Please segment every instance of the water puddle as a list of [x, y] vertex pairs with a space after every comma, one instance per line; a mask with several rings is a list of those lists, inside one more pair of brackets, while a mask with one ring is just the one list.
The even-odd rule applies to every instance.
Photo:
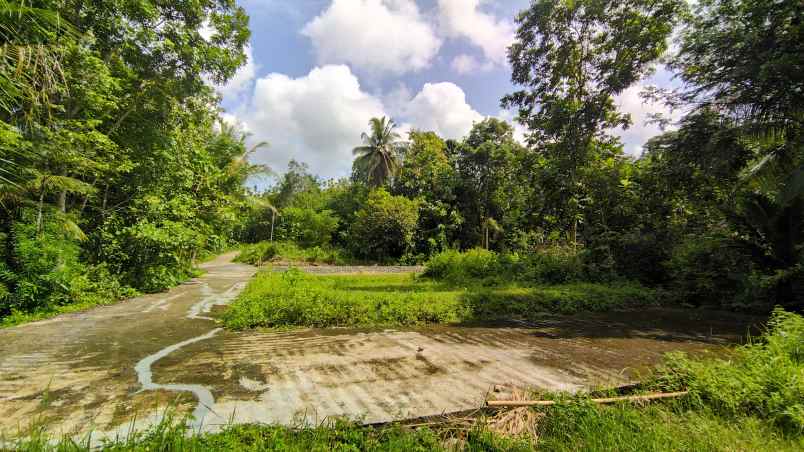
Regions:
[[[193, 420], [189, 427], [197, 431], [202, 427], [204, 419], [211, 411], [215, 401], [211, 391], [207, 386], [199, 384], [161, 384], [153, 382], [153, 375], [152, 366], [158, 361], [178, 350], [191, 344], [210, 339], [220, 332], [222, 328], [214, 328], [205, 334], [170, 345], [140, 360], [135, 366], [135, 371], [141, 387], [139, 392], [153, 390], [163, 390], [177, 392], [189, 392], [193, 394], [198, 402], [192, 414]], [[225, 305], [233, 301], [246, 284], [244, 281], [235, 284], [221, 294], [216, 293], [208, 284], [202, 284], [201, 289], [202, 300], [190, 307], [185, 317], [189, 319], [193, 319], [214, 321], [214, 319], [205, 315], [210, 313], [213, 307]], [[159, 300], [165, 304], [169, 299]], [[156, 303], [150, 307], [156, 307]]]

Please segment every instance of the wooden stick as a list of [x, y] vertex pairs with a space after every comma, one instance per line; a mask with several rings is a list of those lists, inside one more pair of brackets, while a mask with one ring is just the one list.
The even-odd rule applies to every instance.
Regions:
[[[663, 393], [658, 393], [642, 395], [626, 396], [606, 398], [601, 398], [591, 399], [592, 402], [602, 404], [613, 403], [623, 401], [645, 401], [659, 399], [680, 397], [689, 393], [686, 391], [679, 391], [681, 392]], [[542, 406], [549, 406], [554, 405], [558, 402], [550, 400], [490, 400], [486, 402], [487, 406], [498, 407]]]

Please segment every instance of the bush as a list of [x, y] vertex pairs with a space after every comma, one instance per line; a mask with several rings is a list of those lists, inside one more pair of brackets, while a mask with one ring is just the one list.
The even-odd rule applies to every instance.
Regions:
[[277, 254], [277, 246], [271, 242], [265, 241], [245, 246], [233, 261], [256, 265], [260, 265], [273, 259]]
[[695, 305], [710, 304], [729, 306], [734, 305], [740, 294], [748, 290], [749, 284], [747, 277], [754, 269], [748, 256], [744, 255], [740, 248], [729, 239], [717, 237], [691, 237], [680, 244], [673, 250], [670, 258], [665, 264], [670, 276], [669, 288], [681, 301]]
[[770, 319], [768, 331], [760, 340], [736, 349], [728, 361], [721, 359], [705, 361], [692, 360], [680, 353], [670, 354], [665, 365], [659, 370], [653, 384], [659, 388], [667, 390], [688, 389], [693, 404], [709, 407], [721, 416], [730, 417], [753, 415], [766, 419], [783, 429], [799, 434], [804, 433], [804, 317], [777, 308]]
[[453, 282], [462, 282], [471, 279], [483, 279], [495, 276], [499, 273], [501, 268], [497, 253], [480, 248], [476, 248], [465, 252], [460, 252], [456, 250], [448, 250], [437, 254], [430, 258], [426, 264], [425, 276]]
[[145, 292], [157, 292], [173, 286], [195, 275], [193, 268], [193, 260], [206, 244], [206, 235], [184, 222], [167, 220], [156, 222], [144, 220], [125, 227], [121, 226], [119, 218], [111, 218], [96, 235], [96, 258], [101, 262], [114, 263], [113, 272], [121, 274], [126, 283]]
[[20, 222], [13, 225], [11, 236], [2, 236], [2, 250], [12, 250], [0, 263], [0, 317], [7, 317], [1, 322], [7, 326], [57, 313], [109, 303], [138, 294], [135, 290], [122, 284], [118, 277], [112, 274], [107, 264], [89, 265], [79, 260], [80, 251], [77, 240], [68, 236], [62, 224], [46, 217], [38, 234], [34, 222]]
[[523, 280], [549, 284], [562, 284], [575, 281], [590, 280], [586, 277], [584, 265], [580, 255], [574, 250], [568, 247], [551, 247], [541, 249], [524, 255], [522, 259], [526, 271], [519, 278]]
[[495, 289], [480, 289], [466, 294], [463, 301], [471, 308], [474, 318], [485, 320], [514, 317], [531, 319], [540, 317], [545, 312], [571, 314], [586, 311], [604, 312], [619, 309], [626, 309], [658, 304], [659, 300], [656, 291], [636, 284], [605, 285], [585, 283], [577, 283], [544, 287]]
[[303, 247], [323, 246], [331, 244], [333, 233], [337, 230], [339, 221], [331, 210], [316, 211], [310, 208], [288, 207], [283, 209], [276, 225], [275, 236], [279, 241], [292, 241]]
[[340, 250], [327, 246], [317, 246], [309, 248], [303, 248], [291, 242], [265, 242], [244, 246], [234, 261], [256, 265], [260, 265], [273, 260], [282, 260], [291, 262], [322, 263], [332, 265], [344, 265], [351, 261]]
[[383, 189], [372, 191], [366, 203], [357, 213], [349, 233], [350, 239], [349, 243], [354, 255], [361, 258], [380, 261], [399, 258], [412, 251], [414, 244], [414, 234], [418, 220], [418, 202], [401, 196], [393, 196]]
[[502, 254], [478, 248], [462, 252], [450, 250], [435, 255], [427, 262], [425, 275], [437, 279], [460, 283], [479, 282], [485, 284], [492, 284], [506, 281], [539, 284], [563, 284], [586, 279], [582, 260], [576, 252], [567, 248], [554, 247], [541, 249], [527, 254], [506, 253]]

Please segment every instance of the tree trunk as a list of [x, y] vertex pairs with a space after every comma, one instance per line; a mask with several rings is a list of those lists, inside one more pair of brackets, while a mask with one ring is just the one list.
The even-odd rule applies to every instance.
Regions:
[[42, 230], [43, 210], [44, 198], [45, 194], [44, 183], [40, 190], [40, 194], [38, 203], [37, 222], [36, 221], [37, 227], [37, 235], [40, 235]]
[[107, 199], [109, 186], [107, 183], [105, 186], [103, 199], [102, 204], [102, 216], [105, 220], [106, 216]]
[[275, 211], [272, 211], [272, 217], [270, 235], [270, 242], [273, 242], [274, 229], [274, 225], [276, 213]]
[[67, 209], [66, 208], [67, 192], [66, 190], [62, 190], [59, 194], [58, 201], [58, 206], [59, 210], [63, 213], [66, 213]]

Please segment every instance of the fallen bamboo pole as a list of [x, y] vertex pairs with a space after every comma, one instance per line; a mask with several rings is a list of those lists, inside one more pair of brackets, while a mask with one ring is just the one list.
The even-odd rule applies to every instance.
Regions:
[[[633, 402], [669, 398], [675, 398], [688, 394], [688, 391], [679, 391], [681, 392], [647, 394], [643, 395], [624, 396], [607, 398], [601, 398], [591, 399], [592, 402], [601, 404], [614, 403], [622, 401], [628, 401]], [[488, 400], [485, 405], [492, 407], [511, 407], [534, 406], [549, 406], [554, 405], [558, 402], [550, 400]]]

